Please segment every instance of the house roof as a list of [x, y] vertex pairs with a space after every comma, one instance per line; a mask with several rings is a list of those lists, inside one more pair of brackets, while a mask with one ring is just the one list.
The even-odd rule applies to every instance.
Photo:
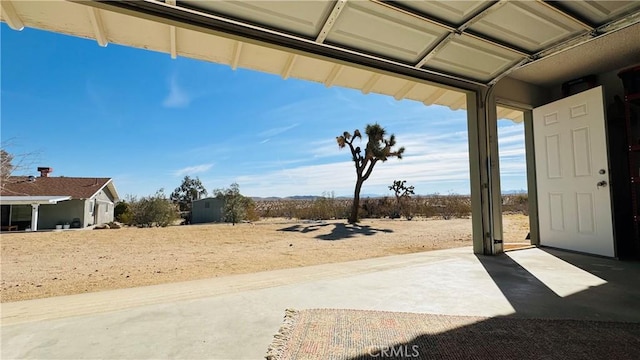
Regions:
[[110, 191], [116, 200], [119, 198], [111, 178], [62, 177], [36, 177], [31, 181], [25, 176], [12, 177], [5, 183], [0, 195], [4, 197], [9, 196], [69, 196], [73, 199], [87, 199], [92, 197], [103, 188], [108, 187]]

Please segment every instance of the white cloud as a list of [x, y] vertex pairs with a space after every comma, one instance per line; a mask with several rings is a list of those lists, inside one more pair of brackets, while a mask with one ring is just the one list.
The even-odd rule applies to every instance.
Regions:
[[272, 137], [281, 134], [298, 126], [300, 124], [296, 123], [291, 125], [282, 127], [273, 128], [262, 132], [257, 135], [260, 137]]
[[188, 93], [182, 88], [177, 84], [176, 76], [172, 76], [169, 83], [169, 93], [163, 102], [163, 106], [169, 108], [179, 108], [188, 106], [192, 100]]
[[191, 166], [180, 169], [173, 172], [174, 176], [178, 177], [200, 173], [202, 173], [207, 171], [215, 164], [200, 164], [202, 165]]

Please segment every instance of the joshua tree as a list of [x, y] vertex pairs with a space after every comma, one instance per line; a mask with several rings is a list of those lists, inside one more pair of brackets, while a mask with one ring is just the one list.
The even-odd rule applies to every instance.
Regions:
[[351, 214], [348, 220], [349, 224], [357, 223], [358, 219], [360, 192], [363, 184], [370, 176], [376, 163], [379, 161], [383, 162], [392, 157], [401, 158], [406, 148], [402, 147], [393, 152], [392, 147], [396, 145], [395, 135], [391, 135], [385, 140], [386, 130], [376, 123], [367, 125], [365, 131], [368, 138], [364, 154], [360, 147], [353, 147], [353, 141], [357, 138], [362, 138], [360, 131], [356, 129], [353, 135], [346, 131], [340, 136], [336, 137], [339, 148], [349, 147], [355, 166], [357, 175]]
[[[389, 186], [389, 190], [393, 190], [396, 198], [397, 210], [398, 217], [403, 214], [402, 207], [402, 199], [409, 199], [414, 193], [414, 186], [406, 186], [406, 180], [394, 180], [393, 185]], [[409, 214], [405, 214], [408, 218], [409, 218]]]

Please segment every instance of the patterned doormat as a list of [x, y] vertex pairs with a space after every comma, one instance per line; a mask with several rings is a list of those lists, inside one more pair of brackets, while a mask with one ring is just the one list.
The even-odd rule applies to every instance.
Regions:
[[640, 359], [640, 323], [572, 320], [528, 319], [508, 317], [496, 317], [492, 318], [342, 309], [314, 309], [301, 311], [286, 310], [284, 323], [269, 348], [266, 356], [267, 360], [362, 359], [510, 359]]

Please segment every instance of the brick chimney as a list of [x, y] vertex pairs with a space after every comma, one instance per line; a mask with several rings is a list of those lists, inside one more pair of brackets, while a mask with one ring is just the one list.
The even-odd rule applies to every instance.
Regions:
[[49, 173], [53, 172], [53, 168], [49, 167], [39, 167], [38, 166], [37, 171], [39, 171], [41, 175], [41, 177], [48, 177], [49, 175]]

